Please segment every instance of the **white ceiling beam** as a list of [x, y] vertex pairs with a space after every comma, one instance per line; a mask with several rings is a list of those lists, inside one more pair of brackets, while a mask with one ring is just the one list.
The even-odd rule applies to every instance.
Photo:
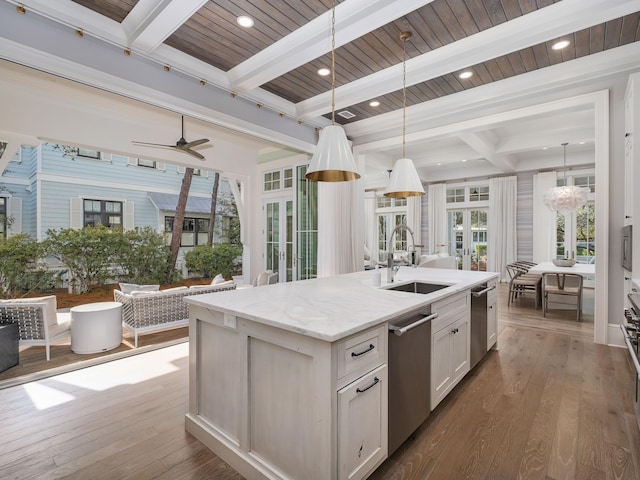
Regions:
[[[638, 68], [637, 59], [640, 55], [640, 41], [621, 47], [502, 80], [419, 104], [407, 107], [407, 130], [424, 129], [420, 124], [429, 124], [433, 127], [440, 123], [448, 123], [463, 122], [471, 116], [475, 116], [491, 123], [505, 123], [510, 120], [500, 114], [504, 106], [516, 99], [530, 98], [532, 102], [537, 103], [548, 93], [588, 81], [634, 71]], [[397, 119], [399, 111], [394, 111], [346, 125], [345, 130], [349, 137], [366, 139], [358, 143], [372, 144], [378, 140], [367, 141], [367, 138], [382, 137], [389, 129], [389, 125], [401, 124]], [[543, 115], [547, 113], [531, 111], [531, 115]], [[487, 111], [492, 111], [493, 115], [481, 115]], [[579, 105], [566, 108], [585, 108]], [[395, 141], [401, 141], [399, 136]]]
[[[329, 10], [260, 52], [235, 67], [229, 71], [229, 79], [233, 89], [238, 92], [254, 89], [331, 51], [331, 11]], [[337, 48], [362, 36], [433, 1], [434, 0], [346, 0], [336, 6], [335, 44]]]
[[[205, 4], [209, 0], [171, 0], [159, 3], [155, 8], [151, 8], [151, 2], [140, 2], [140, 12], [136, 11], [137, 5], [132, 11], [133, 17], [130, 24], [125, 18], [123, 25], [128, 32], [134, 35], [130, 39], [132, 49], [146, 53], [152, 52]], [[137, 31], [133, 27], [136, 23], [145, 27], [142, 31]]]
[[[456, 72], [476, 64], [584, 29], [637, 11], [638, 5], [637, 0], [564, 0], [444, 46], [406, 61], [406, 79], [408, 87], [452, 72]], [[397, 81], [402, 76], [402, 64], [397, 64], [381, 71], [359, 79], [337, 88], [335, 92], [335, 108], [339, 109], [371, 99], [397, 90]], [[321, 94], [298, 103], [296, 107], [300, 118], [313, 118], [331, 111], [331, 91]]]
[[28, 14], [35, 13], [54, 21], [68, 26], [74, 29], [81, 29], [85, 33], [113, 44], [122, 45], [126, 45], [127, 39], [125, 31], [119, 23], [70, 0], [60, 0], [53, 2], [50, 0], [23, 0], [25, 1], [15, 2], [24, 6]]
[[458, 138], [459, 138], [495, 166], [505, 173], [511, 173], [515, 170], [513, 160], [510, 156], [496, 152], [495, 143], [486, 138], [486, 134], [475, 133], [468, 131], [462, 131], [457, 134]]

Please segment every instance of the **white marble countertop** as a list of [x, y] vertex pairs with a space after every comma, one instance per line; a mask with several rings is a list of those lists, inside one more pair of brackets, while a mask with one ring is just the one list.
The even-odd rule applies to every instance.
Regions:
[[[400, 267], [393, 284], [386, 284], [386, 269], [381, 270], [382, 286], [373, 286], [375, 271], [364, 271], [344, 275], [220, 292], [185, 297], [184, 301], [190, 304], [197, 305], [327, 341], [335, 341], [367, 328], [372, 327], [421, 306], [426, 306], [439, 299], [482, 283], [499, 275], [493, 272], [476, 272], [442, 269]], [[448, 285], [448, 287], [430, 294], [418, 294], [386, 290], [385, 288], [414, 280]]]

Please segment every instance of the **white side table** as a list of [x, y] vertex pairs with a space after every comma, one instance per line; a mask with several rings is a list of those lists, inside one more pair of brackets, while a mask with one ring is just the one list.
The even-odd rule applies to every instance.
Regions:
[[87, 354], [103, 352], [116, 348], [122, 343], [122, 304], [118, 302], [98, 302], [70, 308], [71, 316], [71, 350], [78, 354]]

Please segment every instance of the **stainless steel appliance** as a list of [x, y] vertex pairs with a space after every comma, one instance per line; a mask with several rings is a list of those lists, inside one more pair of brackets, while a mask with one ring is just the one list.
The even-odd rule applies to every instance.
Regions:
[[636, 371], [634, 392], [635, 398], [635, 411], [640, 425], [640, 416], [639, 385], [638, 379], [640, 375], [639, 347], [640, 333], [640, 293], [629, 293], [628, 298], [630, 303], [630, 307], [624, 309], [625, 320], [620, 326], [623, 333], [624, 339]]
[[388, 367], [389, 371], [388, 422], [388, 454], [390, 455], [423, 423], [430, 413], [430, 393], [431, 321], [437, 317], [437, 313], [431, 314], [430, 306], [409, 313], [391, 321], [389, 325], [389, 346]]
[[471, 294], [470, 342], [470, 369], [474, 368], [487, 351], [487, 321], [488, 313], [487, 296], [488, 292], [496, 288], [495, 285], [488, 287], [486, 283], [472, 289]]

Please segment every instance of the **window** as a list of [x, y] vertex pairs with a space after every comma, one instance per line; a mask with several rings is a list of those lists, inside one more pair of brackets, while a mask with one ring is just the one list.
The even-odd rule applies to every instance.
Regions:
[[152, 160], [142, 159], [138, 158], [137, 161], [137, 165], [143, 167], [156, 169], [156, 162]]
[[109, 228], [122, 227], [123, 207], [122, 202], [98, 200], [90, 200], [86, 199], [83, 201], [84, 227], [88, 226], [95, 227], [100, 224]]
[[[406, 224], [407, 200], [404, 198], [393, 198], [381, 196], [376, 197], [376, 213], [378, 228], [378, 260], [383, 262], [387, 260], [387, 253], [389, 236], [396, 226], [402, 224]], [[397, 232], [394, 236], [394, 243], [393, 248], [394, 252], [403, 251], [407, 251], [409, 246], [407, 243], [407, 231], [403, 229]]]
[[480, 186], [482, 185], [477, 185], [475, 186], [467, 186], [451, 188], [447, 188], [447, 203], [451, 204], [471, 202], [488, 202], [489, 198], [489, 185]]
[[[593, 263], [595, 259], [596, 248], [595, 241], [595, 176], [588, 174], [579, 174], [566, 177], [566, 184], [589, 188], [588, 203], [568, 215], [556, 214], [556, 258], [564, 258], [574, 256], [578, 263]], [[565, 184], [564, 176], [557, 180], [557, 185], [561, 186]]]
[[101, 153], [98, 151], [91, 150], [87, 149], [77, 148], [76, 152], [76, 156], [85, 158], [96, 159], [100, 160], [101, 158]]
[[[208, 240], [209, 218], [199, 218], [185, 217], [183, 221], [183, 226], [181, 242], [181, 246], [187, 246], [206, 245]], [[172, 217], [165, 217], [165, 240], [167, 244], [170, 244], [172, 235], [174, 220], [175, 217], [171, 216]]]
[[284, 169], [265, 172], [263, 176], [263, 192], [275, 191], [283, 189], [288, 189], [293, 187], [293, 168], [286, 168]]
[[479, 186], [477, 187], [470, 187], [469, 200], [470, 202], [487, 201], [489, 200], [489, 186]]
[[463, 187], [461, 188], [457, 188], [447, 189], [447, 203], [461, 203], [465, 202], [465, 188]]
[[0, 238], [6, 238], [7, 230], [7, 201], [6, 197], [0, 197]]

